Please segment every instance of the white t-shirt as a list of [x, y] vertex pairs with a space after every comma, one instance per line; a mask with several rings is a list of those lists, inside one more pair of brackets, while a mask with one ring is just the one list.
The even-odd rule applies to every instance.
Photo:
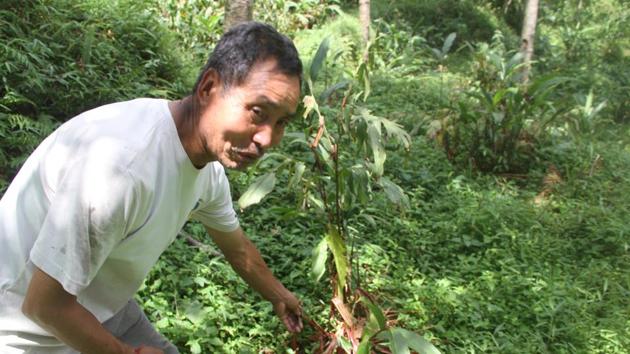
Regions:
[[84, 113], [68, 121], [46, 138], [25, 163], [0, 201], [0, 330], [44, 336], [41, 344], [50, 342], [50, 334], [25, 317], [20, 310], [35, 265], [61, 283], [66, 291], [77, 296], [78, 302], [103, 322], [119, 311], [134, 294], [160, 255], [174, 239], [186, 221], [191, 217], [219, 231], [234, 231], [239, 225], [233, 207], [228, 183], [223, 167], [217, 162], [210, 163], [201, 169], [194, 168], [179, 139], [176, 127], [165, 100], [138, 99], [104, 106]]

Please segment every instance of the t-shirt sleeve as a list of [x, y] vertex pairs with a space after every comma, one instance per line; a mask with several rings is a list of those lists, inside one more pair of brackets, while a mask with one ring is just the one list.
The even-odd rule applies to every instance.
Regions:
[[72, 294], [76, 295], [90, 284], [105, 261], [114, 248], [126, 235], [130, 212], [134, 209], [134, 183], [128, 172], [122, 168], [110, 165], [99, 158], [77, 158], [70, 166], [66, 166], [50, 199], [49, 209], [30, 254], [30, 258], [34, 265], [61, 283], [65, 290]]
[[230, 232], [236, 230], [239, 226], [239, 222], [233, 206], [229, 183], [224, 171], [222, 168], [215, 170], [211, 177], [211, 181], [207, 195], [207, 200], [201, 200], [198, 206], [191, 212], [191, 218], [201, 222], [206, 226], [224, 232]]

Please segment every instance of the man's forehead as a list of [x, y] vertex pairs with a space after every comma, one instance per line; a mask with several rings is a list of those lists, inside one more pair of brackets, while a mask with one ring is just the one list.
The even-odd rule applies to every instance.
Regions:
[[[253, 100], [256, 104], [272, 109], [281, 109], [286, 111], [287, 115], [293, 115], [296, 113], [295, 109], [297, 105], [297, 100], [293, 97], [288, 97], [294, 95], [286, 95], [283, 101], [277, 100], [273, 98], [263, 94], [255, 95]], [[291, 107], [287, 107], [287, 105], [291, 105]]]
[[266, 59], [268, 60], [259, 61], [252, 66], [243, 81], [243, 83], [246, 83], [252, 79], [254, 79], [253, 76], [261, 75], [262, 76], [278, 76], [286, 78], [287, 81], [296, 80], [300, 83], [300, 78], [298, 75], [290, 74], [282, 70], [279, 65], [276, 59]]
[[276, 72], [269, 75], [253, 75], [248, 82], [243, 85], [246, 89], [248, 87], [254, 91], [252, 93], [255, 99], [265, 103], [278, 105], [284, 103], [281, 101], [289, 101], [291, 102], [299, 100], [300, 91], [299, 78], [289, 76], [285, 74]]

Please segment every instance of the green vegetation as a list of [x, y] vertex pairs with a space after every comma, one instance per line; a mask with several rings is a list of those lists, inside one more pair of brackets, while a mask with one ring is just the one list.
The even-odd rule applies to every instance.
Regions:
[[0, 86], [0, 165], [0, 191], [4, 191], [16, 169], [43, 138], [53, 130], [56, 125], [81, 112], [111, 102], [138, 97], [177, 97], [190, 90], [191, 75], [188, 71], [195, 70], [180, 55], [182, 49], [177, 46], [174, 35], [168, 31], [137, 1], [120, 1], [109, 3], [98, 1], [29, 1], [4, 1], [0, 6], [0, 75], [2, 79]]
[[[331, 253], [325, 275], [318, 281], [311, 277], [314, 251], [334, 224], [347, 241], [349, 285], [368, 291], [385, 314], [388, 326], [405, 328], [422, 335], [444, 353], [629, 353], [630, 343], [630, 176], [629, 96], [630, 74], [629, 11], [622, 0], [568, 0], [541, 4], [531, 86], [519, 82], [518, 34], [524, 1], [373, 1], [374, 38], [367, 63], [362, 61], [362, 50], [354, 1], [277, 1], [257, 1], [256, 16], [294, 36], [307, 67], [320, 66], [307, 93], [312, 93], [327, 124], [326, 134], [317, 152], [307, 148], [320, 120], [316, 111], [292, 124], [282, 147], [247, 173], [230, 172], [235, 200], [241, 198], [253, 183], [268, 184], [272, 173], [275, 187], [261, 202], [241, 210], [241, 222], [282, 281], [301, 297], [307, 316], [330, 331], [340, 324], [331, 315], [330, 299], [336, 285]], [[55, 126], [81, 111], [106, 103], [140, 96], [177, 97], [187, 93], [213, 42], [222, 33], [222, 1], [184, 1], [10, 0], [0, 4], [0, 186], [3, 191], [27, 155]], [[311, 326], [292, 338], [274, 316], [270, 305], [260, 301], [210, 248], [193, 248], [179, 238], [160, 260], [138, 296], [160, 330], [186, 352], [255, 353], [313, 351], [321, 334]], [[211, 245], [201, 226], [189, 223], [184, 231]], [[329, 47], [326, 59], [314, 59], [326, 36]], [[344, 195], [337, 215], [334, 198]], [[337, 157], [330, 155], [334, 143], [340, 147]], [[342, 180], [343, 194], [337, 188], [336, 175]], [[320, 193], [323, 189], [332, 198], [326, 202]]]

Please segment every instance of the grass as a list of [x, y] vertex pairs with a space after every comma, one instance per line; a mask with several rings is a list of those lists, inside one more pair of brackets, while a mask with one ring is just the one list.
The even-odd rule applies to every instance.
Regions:
[[[388, 208], [385, 200], [375, 200], [370, 211], [377, 221], [376, 227], [360, 218], [350, 220], [356, 242], [362, 286], [376, 294], [381, 304], [395, 312], [401, 324], [432, 339], [443, 352], [482, 352], [515, 353], [564, 352], [626, 353], [630, 343], [628, 320], [630, 313], [630, 257], [628, 239], [630, 229], [625, 220], [630, 208], [624, 197], [630, 190], [630, 179], [622, 173], [630, 168], [630, 157], [626, 146], [599, 142], [596, 149], [605, 153], [604, 164], [591, 175], [587, 171], [574, 171], [575, 177], [556, 186], [543, 203], [537, 205], [533, 199], [543, 187], [539, 180], [532, 180], [523, 188], [501, 178], [464, 176], [449, 167], [441, 153], [421, 139], [416, 139], [409, 153], [392, 157], [389, 162], [393, 176], [406, 190], [412, 206], [403, 215]], [[193, 332], [171, 322], [162, 328], [181, 345], [211, 328], [217, 328], [223, 352], [236, 352], [246, 342], [257, 351], [267, 347], [283, 353], [290, 339], [273, 316], [270, 307], [249, 291], [221, 259], [209, 259], [203, 252], [192, 250], [178, 241], [163, 257], [140, 296], [151, 304], [165, 292], [176, 292], [159, 306], [150, 306], [155, 320], [174, 317], [189, 326], [192, 322], [186, 315], [191, 300], [203, 304], [206, 316]], [[303, 213], [285, 220], [287, 196], [281, 193], [241, 215], [242, 222], [281, 279], [303, 299], [306, 313], [325, 322], [327, 285], [313, 283], [307, 276], [310, 265], [310, 251], [322, 232], [320, 225]], [[306, 334], [299, 337], [304, 346], [308, 341]]]
[[[355, 281], [371, 292], [399, 325], [424, 335], [445, 353], [629, 353], [630, 344], [630, 228], [626, 221], [630, 206], [625, 197], [630, 193], [630, 180], [624, 172], [630, 170], [630, 141], [626, 138], [627, 126], [616, 124], [598, 125], [599, 133], [580, 138], [566, 134], [555, 135], [539, 150], [533, 169], [515, 178], [480, 174], [452, 166], [442, 150], [425, 138], [426, 122], [443, 113], [438, 110], [468, 84], [466, 54], [454, 56], [457, 66], [453, 72], [437, 70], [437, 63], [431, 58], [374, 68], [371, 95], [366, 104], [376, 114], [394, 119], [410, 130], [417, 128], [409, 152], [388, 152], [386, 168], [389, 177], [405, 189], [411, 207], [403, 211], [391, 207], [386, 200], [374, 195], [370, 206], [347, 221], [356, 255], [354, 266]], [[176, 343], [193, 351], [250, 352], [287, 352], [291, 339], [271, 312], [271, 308], [234, 276], [222, 259], [211, 258], [178, 242], [164, 254], [139, 296], [150, 304], [153, 317]], [[329, 310], [330, 284], [310, 280], [311, 251], [322, 236], [324, 226], [296, 206], [294, 193], [280, 187], [263, 202], [241, 213], [241, 222], [279, 278], [302, 299], [306, 314], [324, 324]], [[255, 174], [230, 173], [236, 199], [250, 184]], [[315, 48], [317, 33], [328, 33], [326, 28], [297, 35], [304, 47]], [[323, 74], [333, 76], [354, 58], [347, 52]], [[312, 352], [311, 328], [296, 338], [305, 352]], [[197, 322], [189, 317], [191, 303], [206, 316]], [[549, 165], [559, 172], [552, 184]], [[208, 337], [219, 339], [222, 344], [210, 343]], [[287, 185], [281, 175], [277, 185]], [[180, 269], [176, 280], [170, 273]], [[165, 285], [165, 275], [174, 281]], [[415, 54], [428, 55], [421, 48]], [[343, 25], [343, 18], [332, 26]]]

